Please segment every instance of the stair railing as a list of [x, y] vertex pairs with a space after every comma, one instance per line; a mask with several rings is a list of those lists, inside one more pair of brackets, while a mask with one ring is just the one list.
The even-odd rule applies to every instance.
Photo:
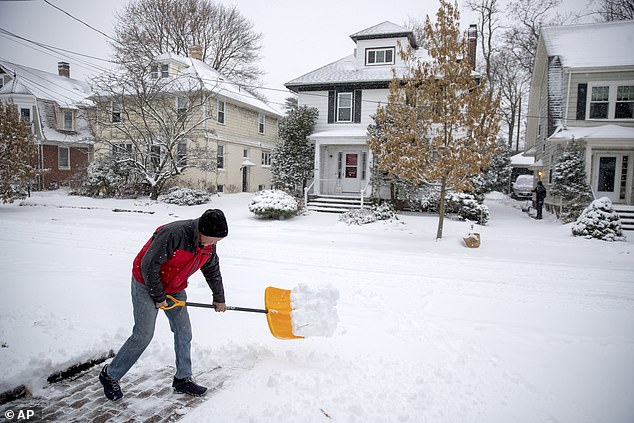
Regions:
[[307, 207], [308, 205], [308, 194], [310, 190], [311, 190], [315, 183], [316, 179], [313, 179], [313, 180], [309, 186], [304, 188], [304, 207]]
[[369, 179], [366, 185], [360, 192], [361, 199], [360, 200], [362, 210], [364, 207], [364, 203], [365, 193], [367, 190], [370, 184], [370, 183]]

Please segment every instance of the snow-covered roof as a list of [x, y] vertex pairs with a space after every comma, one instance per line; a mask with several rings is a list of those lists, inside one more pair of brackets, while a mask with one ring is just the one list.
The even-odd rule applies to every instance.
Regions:
[[52, 101], [65, 108], [75, 108], [79, 106], [89, 106], [93, 104], [89, 99], [91, 92], [89, 85], [83, 81], [47, 72], [21, 65], [6, 61], [0, 60], [0, 66], [10, 75], [14, 78], [0, 89], [0, 94], [25, 94], [32, 95], [38, 99]]
[[611, 124], [606, 125], [589, 127], [558, 127], [555, 131], [548, 139], [554, 141], [565, 141], [575, 139], [629, 139], [634, 140], [634, 127], [628, 127]]
[[239, 84], [231, 80], [214, 69], [211, 66], [200, 60], [178, 55], [171, 53], [164, 53], [154, 59], [159, 62], [168, 62], [168, 61], [180, 63], [183, 67], [180, 74], [192, 76], [202, 81], [206, 89], [217, 93], [221, 96], [255, 109], [277, 116], [281, 116], [278, 110], [272, 107], [249, 92]]
[[310, 135], [310, 138], [352, 138], [356, 137], [365, 138], [367, 137], [367, 127], [354, 127], [350, 128], [347, 128], [331, 130], [321, 132], [317, 132]]
[[574, 68], [625, 66], [634, 65], [634, 20], [600, 23], [544, 27], [541, 33], [548, 56], [559, 56], [563, 67]]
[[[393, 76], [392, 69], [396, 70], [397, 76], [402, 76], [408, 68], [405, 66], [370, 66], [358, 67], [356, 58], [353, 54], [315, 70], [288, 82], [285, 85], [289, 88], [305, 85], [344, 83], [359, 83], [388, 82], [392, 80]], [[418, 49], [415, 54], [419, 59], [424, 60], [428, 59], [427, 52], [422, 49]]]
[[350, 35], [350, 38], [355, 41], [363, 39], [390, 38], [404, 36], [408, 38], [413, 46], [416, 46], [416, 44], [413, 33], [410, 29], [404, 27], [393, 23], [389, 21], [385, 21], [378, 24], [355, 33]]
[[535, 161], [535, 157], [526, 156], [523, 152], [515, 155], [511, 157], [511, 166], [523, 167], [533, 165]]

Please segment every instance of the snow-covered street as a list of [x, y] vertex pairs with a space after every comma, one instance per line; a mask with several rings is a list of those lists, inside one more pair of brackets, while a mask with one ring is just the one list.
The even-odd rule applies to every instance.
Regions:
[[[520, 203], [494, 193], [485, 201], [491, 212], [488, 226], [476, 227], [482, 238], [481, 248], [467, 249], [461, 239], [470, 229], [468, 223], [446, 219], [443, 240], [435, 241], [437, 215], [400, 214], [400, 221], [351, 226], [338, 222], [338, 215], [313, 213], [283, 221], [258, 220], [247, 209], [253, 194], [227, 194], [201, 206], [183, 207], [145, 200], [111, 200], [67, 196], [60, 192], [36, 193], [20, 205], [0, 205], [0, 239], [3, 299], [0, 308], [0, 392], [26, 383], [36, 395], [49, 374], [121, 346], [131, 329], [130, 275], [132, 259], [157, 226], [173, 220], [198, 217], [206, 208], [221, 208], [227, 216], [230, 234], [218, 247], [228, 305], [262, 308], [264, 288], [270, 285], [290, 290], [301, 283], [310, 286], [332, 285], [339, 291], [338, 310], [339, 323], [333, 337], [283, 341], [273, 338], [262, 315], [236, 312], [218, 313], [203, 309], [190, 309], [194, 335], [194, 371], [200, 373], [219, 364], [233, 375], [199, 407], [183, 410], [183, 422], [391, 422], [632, 422], [634, 410], [634, 233], [627, 233], [628, 241], [612, 243], [573, 237], [570, 230], [546, 212], [542, 221], [533, 220], [520, 210]], [[132, 370], [138, 375], [173, 366], [173, 347], [167, 319], [160, 317], [152, 344]], [[190, 279], [189, 301], [211, 302], [211, 295], [200, 273]], [[171, 383], [170, 379], [156, 379], [157, 391]], [[125, 377], [121, 382], [124, 395], [128, 388]]]

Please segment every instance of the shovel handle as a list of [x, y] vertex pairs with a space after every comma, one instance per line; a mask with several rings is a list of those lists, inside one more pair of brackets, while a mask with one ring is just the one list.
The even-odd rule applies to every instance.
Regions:
[[[161, 307], [161, 309], [166, 310], [170, 310], [176, 307], [192, 306], [193, 307], [210, 308], [215, 309], [215, 304], [198, 303], [181, 301], [177, 299], [170, 295], [166, 295], [168, 300], [172, 301], [171, 305]], [[227, 310], [249, 312], [260, 313], [267, 314], [269, 310], [263, 309], [245, 308], [241, 307], [227, 306]]]

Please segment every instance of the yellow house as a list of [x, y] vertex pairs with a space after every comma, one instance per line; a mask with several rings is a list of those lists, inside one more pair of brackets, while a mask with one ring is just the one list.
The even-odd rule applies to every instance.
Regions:
[[158, 183], [164, 175], [171, 174], [169, 185], [175, 185], [202, 188], [212, 192], [251, 192], [271, 188], [271, 154], [278, 140], [278, 122], [280, 113], [236, 82], [230, 80], [199, 59], [195, 48], [191, 58], [168, 53], [157, 56], [151, 64], [143, 68], [146, 74], [139, 78], [125, 77], [101, 84], [98, 95], [99, 113], [98, 131], [99, 139], [95, 149], [95, 156], [124, 154], [135, 158], [133, 164], [139, 174], [146, 174], [145, 183]]

